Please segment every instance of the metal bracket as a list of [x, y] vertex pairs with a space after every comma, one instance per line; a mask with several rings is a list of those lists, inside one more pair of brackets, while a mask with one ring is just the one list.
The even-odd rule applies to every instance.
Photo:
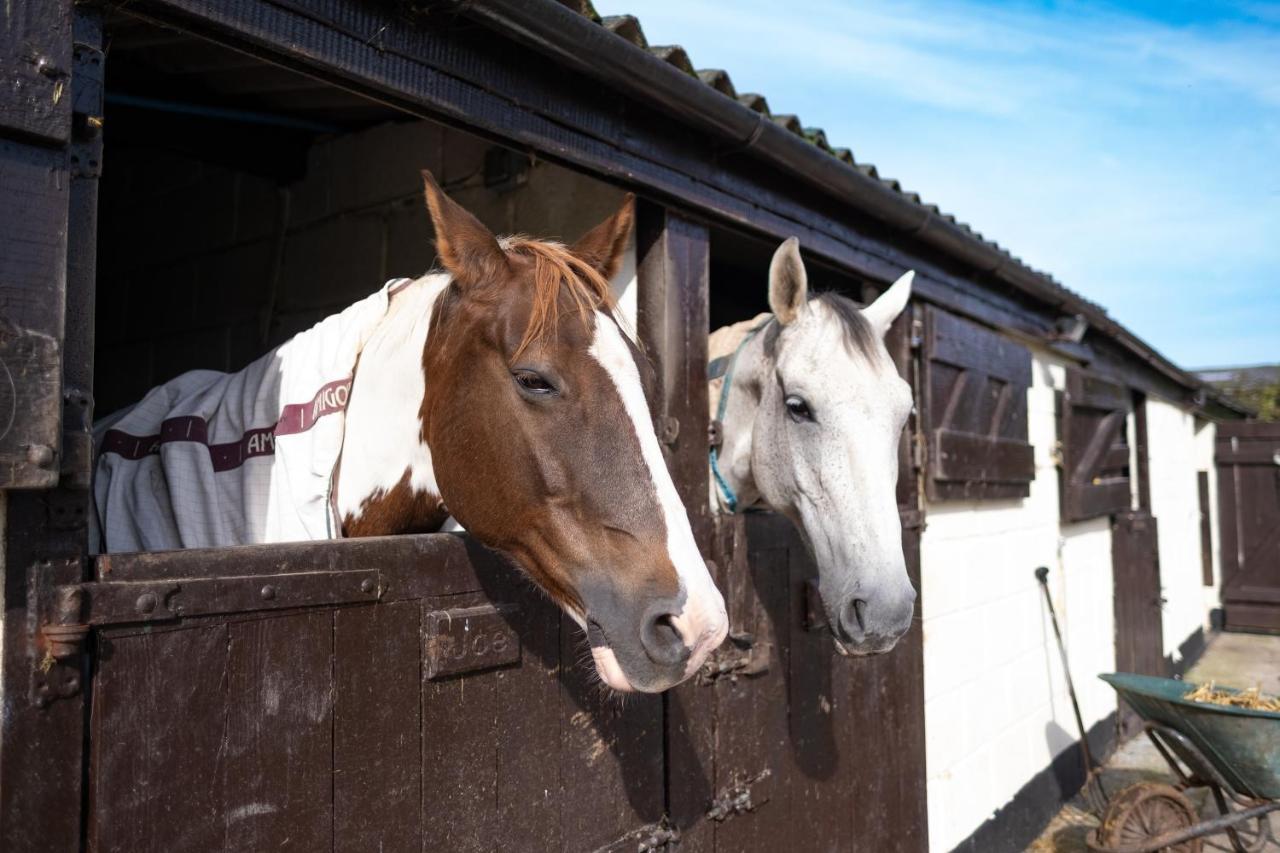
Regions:
[[709, 447], [714, 448], [720, 448], [723, 444], [723, 425], [720, 420], [714, 419], [708, 423], [708, 439]]
[[661, 443], [670, 446], [675, 444], [680, 431], [680, 423], [678, 419], [672, 416], [667, 415], [659, 418], [658, 429], [658, 435]]
[[668, 850], [669, 845], [678, 845], [680, 838], [679, 831], [673, 827], [667, 817], [663, 816], [657, 823], [642, 826], [628, 832], [619, 838], [591, 852], [594, 853], [651, 853]]
[[381, 593], [381, 577], [377, 570], [331, 571], [207, 578], [180, 578], [168, 580], [90, 582], [56, 589], [57, 596], [79, 595], [82, 599], [83, 622], [96, 627], [118, 624], [157, 622], [195, 616], [371, 602], [378, 600]]
[[714, 821], [721, 822], [735, 815], [751, 811], [767, 802], [767, 798], [757, 802], [753, 799], [752, 792], [753, 786], [771, 777], [771, 771], [767, 766], [754, 776], [746, 779], [738, 779], [713, 800], [705, 816]]
[[728, 642], [710, 655], [697, 674], [696, 683], [706, 686], [726, 677], [734, 683], [739, 676], [752, 677], [766, 673], [769, 669], [772, 644], [765, 642], [757, 642], [753, 634], [746, 632], [738, 632], [729, 634]]
[[37, 708], [45, 709], [58, 699], [73, 697], [79, 693], [81, 686], [81, 663], [79, 655], [89, 628], [82, 620], [82, 598], [76, 585], [55, 586], [58, 582], [80, 576], [83, 568], [78, 558], [60, 561], [40, 561], [28, 569], [28, 623], [30, 627], [32, 672], [30, 686], [30, 700]]

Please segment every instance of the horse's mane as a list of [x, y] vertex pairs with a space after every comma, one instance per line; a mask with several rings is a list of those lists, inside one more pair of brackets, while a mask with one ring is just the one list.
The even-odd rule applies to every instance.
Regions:
[[[851, 299], [835, 291], [824, 291], [811, 296], [810, 302], [826, 306], [842, 326], [845, 348], [851, 356], [861, 356], [873, 364], [877, 363], [878, 353], [878, 338], [873, 328], [862, 314], [863, 306]], [[775, 357], [776, 340], [782, 328], [776, 323], [771, 323], [766, 332], [765, 343], [766, 353], [771, 359]]]
[[834, 291], [825, 291], [814, 296], [812, 301], [818, 302], [828, 307], [843, 325], [845, 346], [851, 355], [860, 354], [873, 363], [876, 361], [878, 339], [870, 324], [862, 314], [862, 306], [851, 299]]
[[514, 357], [518, 358], [529, 346], [542, 341], [555, 330], [559, 317], [561, 293], [565, 292], [584, 325], [588, 322], [593, 311], [602, 309], [611, 314], [615, 308], [615, 301], [608, 281], [589, 264], [572, 253], [569, 248], [558, 242], [536, 240], [523, 235], [504, 237], [499, 243], [505, 252], [532, 260], [534, 268], [534, 290], [529, 321]]

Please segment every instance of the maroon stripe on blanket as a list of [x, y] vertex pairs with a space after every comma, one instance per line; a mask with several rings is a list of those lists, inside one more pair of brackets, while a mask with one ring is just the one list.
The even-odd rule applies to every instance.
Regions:
[[115, 454], [134, 461], [159, 453], [162, 445], [175, 442], [190, 442], [207, 445], [213, 470], [218, 473], [240, 467], [247, 459], [274, 454], [276, 437], [283, 435], [293, 435], [309, 431], [321, 417], [346, 409], [352, 380], [347, 378], [325, 384], [308, 403], [286, 405], [274, 426], [254, 428], [247, 431], [238, 439], [230, 442], [210, 444], [207, 421], [197, 416], [176, 417], [163, 420], [159, 435], [135, 436], [120, 430], [107, 430], [98, 452]]

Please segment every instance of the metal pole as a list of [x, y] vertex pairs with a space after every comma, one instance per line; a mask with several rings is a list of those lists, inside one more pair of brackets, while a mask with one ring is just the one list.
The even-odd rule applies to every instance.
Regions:
[[1059, 650], [1075, 717], [1081, 738], [1081, 746], [1084, 757], [1086, 774], [1091, 773], [1095, 766], [1088, 743], [1087, 734], [1079, 707], [1068, 661], [1065, 646], [1047, 583], [1048, 568], [1043, 566], [1035, 569], [1035, 574], [1042, 588], [1051, 619]]

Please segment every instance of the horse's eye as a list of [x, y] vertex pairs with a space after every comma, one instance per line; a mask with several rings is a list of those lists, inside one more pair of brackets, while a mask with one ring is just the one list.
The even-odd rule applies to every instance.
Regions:
[[801, 397], [794, 395], [788, 395], [785, 399], [785, 403], [788, 413], [792, 419], [798, 422], [813, 421], [814, 417], [808, 405]]
[[513, 377], [522, 390], [532, 394], [542, 395], [554, 393], [556, 389], [553, 385], [537, 373], [529, 370], [517, 370], [512, 372]]

